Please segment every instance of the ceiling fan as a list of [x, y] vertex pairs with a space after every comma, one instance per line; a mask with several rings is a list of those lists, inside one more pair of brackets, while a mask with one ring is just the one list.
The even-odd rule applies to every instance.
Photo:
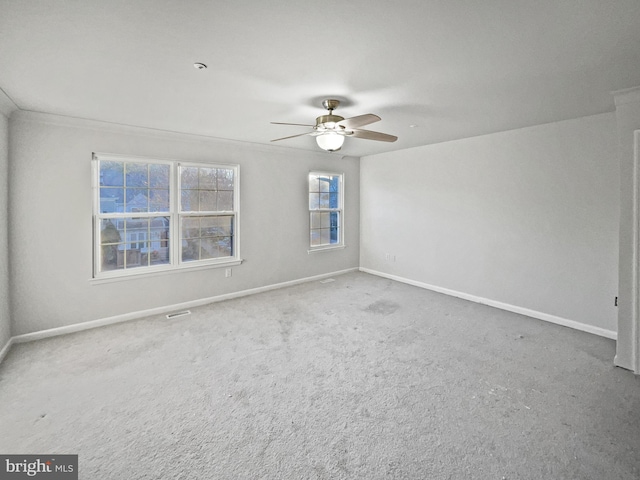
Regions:
[[318, 146], [327, 151], [337, 151], [342, 147], [345, 137], [354, 137], [372, 140], [388, 142], [395, 142], [398, 138], [392, 135], [359, 128], [381, 120], [381, 118], [373, 114], [365, 114], [345, 119], [332, 113], [340, 104], [339, 100], [333, 99], [326, 99], [321, 104], [329, 111], [328, 115], [322, 115], [316, 118], [316, 124], [312, 125], [292, 123], [272, 122], [272, 124], [311, 127], [312, 131], [296, 135], [270, 140], [273, 142], [297, 137], [306, 135], [315, 136]]

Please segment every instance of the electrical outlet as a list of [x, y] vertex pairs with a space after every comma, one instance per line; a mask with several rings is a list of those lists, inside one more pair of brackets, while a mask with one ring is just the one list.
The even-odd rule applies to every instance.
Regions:
[[228, 278], [232, 276], [232, 268], [226, 268], [225, 271], [225, 277]]

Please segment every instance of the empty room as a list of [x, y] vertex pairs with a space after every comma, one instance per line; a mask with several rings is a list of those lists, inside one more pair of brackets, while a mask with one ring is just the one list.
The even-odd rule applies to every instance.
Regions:
[[640, 2], [633, 0], [342, 1], [0, 0], [0, 479], [479, 479], [640, 479]]

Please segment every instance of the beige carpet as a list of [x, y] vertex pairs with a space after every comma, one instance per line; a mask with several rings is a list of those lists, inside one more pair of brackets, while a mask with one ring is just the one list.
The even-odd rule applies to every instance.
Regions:
[[361, 273], [337, 276], [332, 283], [315, 282], [193, 309], [191, 315], [170, 320], [160, 316], [14, 347], [0, 367], [0, 453], [79, 454], [80, 479], [509, 479], [640, 479], [640, 378], [612, 366], [615, 346], [613, 341]]

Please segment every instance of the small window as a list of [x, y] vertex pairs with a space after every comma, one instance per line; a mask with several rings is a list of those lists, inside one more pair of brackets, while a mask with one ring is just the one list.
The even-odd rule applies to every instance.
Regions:
[[94, 277], [106, 277], [206, 264], [218, 264], [239, 263], [237, 230], [238, 220], [238, 166], [191, 164], [181, 164], [177, 162], [127, 158], [103, 154], [94, 156], [94, 182], [95, 254]]
[[310, 229], [310, 249], [315, 250], [343, 246], [343, 174], [311, 172], [308, 179], [309, 183], [309, 207]]

